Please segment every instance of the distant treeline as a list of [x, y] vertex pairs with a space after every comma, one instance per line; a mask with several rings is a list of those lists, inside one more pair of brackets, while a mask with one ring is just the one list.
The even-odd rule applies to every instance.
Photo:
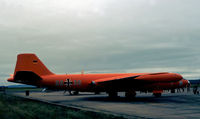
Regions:
[[36, 88], [36, 86], [28, 85], [21, 84], [19, 85], [15, 85], [1, 86], [0, 84], [0, 87], [11, 88]]
[[196, 84], [200, 84], [200, 79], [196, 80], [189, 80], [192, 85]]

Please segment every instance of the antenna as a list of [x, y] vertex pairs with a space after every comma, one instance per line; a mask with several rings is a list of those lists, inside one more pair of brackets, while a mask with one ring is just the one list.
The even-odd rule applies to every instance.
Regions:
[[81, 74], [84, 74], [84, 70], [83, 71], [82, 69]]

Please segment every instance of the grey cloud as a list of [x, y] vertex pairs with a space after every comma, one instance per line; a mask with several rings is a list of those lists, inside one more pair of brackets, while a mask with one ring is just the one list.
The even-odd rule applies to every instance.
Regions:
[[117, 1], [113, 0], [105, 0], [101, 1], [95, 0], [86, 0], [83, 4], [80, 0], [79, 2], [61, 0], [59, 1], [54, 0], [50, 1], [46, 0], [36, 1], [25, 0], [13, 1], [2, 0], [0, 3], [0, 51], [1, 55], [0, 64], [1, 65], [0, 72], [3, 72], [7, 75], [13, 73], [17, 54], [27, 52], [36, 53], [40, 58], [53, 72], [60, 73], [70, 72], [69, 73], [79, 72], [83, 70], [90, 72], [137, 72], [137, 68], [141, 72], [148, 70], [151, 71], [167, 71], [178, 72], [187, 77], [198, 77], [200, 60], [199, 53], [200, 51], [199, 46], [200, 42], [199, 37], [200, 27], [199, 1], [193, 0], [175, 0], [171, 1], [165, 0], [121, 0]]

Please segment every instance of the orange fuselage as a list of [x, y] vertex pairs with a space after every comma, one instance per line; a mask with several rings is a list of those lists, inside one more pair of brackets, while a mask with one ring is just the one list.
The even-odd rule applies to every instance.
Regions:
[[[111, 74], [72, 74], [56, 75], [56, 74], [44, 76], [40, 77], [43, 79], [41, 81], [37, 81], [36, 86], [41, 87], [46, 87], [54, 89], [59, 89], [63, 90], [66, 89], [67, 85], [66, 82], [68, 78], [72, 83], [71, 83], [70, 88], [71, 90], [84, 91], [92, 91], [90, 92], [96, 91], [92, 88], [91, 87], [91, 82], [94, 81], [94, 82], [97, 80], [112, 77], [127, 75], [127, 74], [132, 75], [141, 75], [150, 74], [148, 73], [115, 73]], [[179, 74], [171, 73], [167, 73], [164, 77], [162, 73], [159, 77], [159, 75], [153, 76], [146, 76], [137, 78], [134, 80], [145, 80], [149, 83], [136, 83], [136, 85], [132, 84], [131, 86], [128, 84], [123, 84], [118, 88], [115, 87], [117, 91], [125, 91], [130, 88], [134, 89], [135, 90], [147, 91], [160, 90], [165, 90], [179, 88], [185, 87], [188, 83], [188, 81], [183, 79]], [[105, 87], [100, 85], [99, 91], [105, 91], [108, 89]], [[19, 83], [24, 83], [22, 82], [13, 80], [13, 78], [11, 78], [7, 80], [9, 81]], [[155, 80], [153, 81], [152, 82], [152, 77]], [[29, 82], [27, 83], [23, 82], [26, 84], [30, 84]], [[162, 80], [160, 81], [157, 80]]]
[[185, 87], [188, 83], [188, 81], [184, 79], [183, 78], [182, 76], [176, 73], [169, 73], [165, 72], [157, 73], [121, 73], [99, 74], [67, 74], [61, 75], [55, 74], [48, 70], [46, 67], [39, 59], [35, 54], [19, 54], [18, 57], [16, 66], [14, 74], [11, 78], [8, 79], [8, 81], [12, 82], [28, 84], [33, 85], [40, 87], [43, 87], [55, 89], [60, 89], [64, 90], [68, 89], [78, 91], [90, 91], [92, 92], [97, 91], [101, 92], [106, 91], [126, 91], [128, 90], [143, 91], [166, 90]]

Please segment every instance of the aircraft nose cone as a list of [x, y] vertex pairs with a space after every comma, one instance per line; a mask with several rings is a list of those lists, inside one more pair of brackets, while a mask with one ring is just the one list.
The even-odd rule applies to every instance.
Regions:
[[183, 82], [184, 86], [190, 85], [189, 84], [191, 83], [187, 80], [185, 78]]
[[190, 84], [188, 80], [182, 79], [183, 80], [179, 81], [179, 86], [181, 87], [185, 87], [189, 85]]

